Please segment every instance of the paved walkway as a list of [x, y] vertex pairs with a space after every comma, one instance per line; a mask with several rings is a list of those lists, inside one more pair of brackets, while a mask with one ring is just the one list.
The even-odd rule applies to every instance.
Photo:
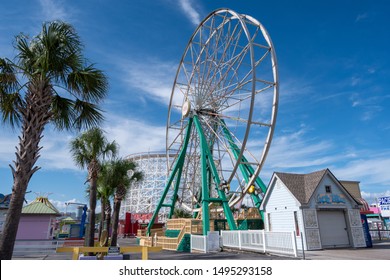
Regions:
[[[302, 259], [302, 253], [299, 259], [291, 257], [249, 252], [224, 250], [223, 252], [203, 254], [205, 253], [190, 253], [170, 251], [165, 250], [157, 253], [149, 253], [149, 259], [154, 260], [206, 260], [210, 259], [227, 260], [294, 260]], [[356, 249], [352, 248], [334, 249], [330, 249], [315, 251], [305, 251], [305, 260], [390, 260], [390, 242], [383, 242], [381, 243], [375, 243], [373, 248], [360, 248]], [[52, 254], [31, 254], [14, 256], [13, 260], [27, 259], [36, 260], [72, 260], [72, 255], [68, 253], [54, 253]], [[117, 243], [121, 246], [128, 246], [135, 245], [135, 239], [127, 238], [125, 239], [119, 239]], [[130, 259], [137, 260], [141, 260], [141, 254], [131, 254]]]
[[374, 243], [373, 248], [352, 248], [334, 249], [330, 249], [315, 251], [309, 251], [305, 252], [306, 259], [317, 260], [390, 260], [390, 242], [383, 242], [381, 243]]

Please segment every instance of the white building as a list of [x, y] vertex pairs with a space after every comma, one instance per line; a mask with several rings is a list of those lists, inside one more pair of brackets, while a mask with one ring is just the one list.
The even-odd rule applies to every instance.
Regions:
[[272, 177], [263, 201], [261, 207], [265, 214], [265, 219], [264, 223], [266, 231], [295, 231], [297, 236], [297, 244], [300, 249], [303, 245], [305, 250], [314, 250], [326, 248], [345, 247], [365, 247], [366, 245], [359, 211], [360, 203], [346, 190], [329, 169], [322, 170], [307, 174], [274, 173]]

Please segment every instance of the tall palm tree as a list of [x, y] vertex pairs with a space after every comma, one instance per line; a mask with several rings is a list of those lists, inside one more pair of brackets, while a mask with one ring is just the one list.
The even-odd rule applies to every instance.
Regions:
[[59, 130], [81, 129], [96, 126], [104, 119], [98, 105], [106, 95], [108, 84], [107, 79], [103, 72], [95, 68], [93, 64], [87, 64], [82, 52], [83, 48], [79, 37], [72, 25], [62, 22], [56, 21], [43, 24], [41, 32], [31, 39], [23, 34], [16, 37], [15, 49], [17, 54], [14, 59], [0, 58], [0, 113], [1, 121], [9, 124], [13, 127], [20, 126], [21, 130], [18, 147], [16, 149], [16, 159], [11, 167], [13, 178], [12, 196], [0, 244], [0, 259], [11, 259], [25, 194], [31, 177], [40, 168], [36, 164], [42, 148], [40, 144], [44, 129], [48, 123], [52, 123]]
[[124, 198], [129, 188], [133, 182], [142, 180], [143, 176], [142, 172], [137, 171], [137, 166], [135, 162], [123, 159], [118, 159], [111, 162], [113, 170], [114, 177], [112, 182], [116, 188], [114, 198], [114, 209], [112, 221], [112, 225], [111, 246], [116, 246], [117, 242], [118, 232], [119, 214], [121, 205], [121, 202]]
[[102, 162], [106, 157], [112, 157], [116, 156], [118, 146], [115, 141], [111, 142], [108, 142], [103, 132], [100, 128], [92, 128], [71, 141], [70, 148], [74, 161], [83, 170], [86, 166], [88, 171], [89, 193], [89, 223], [87, 229], [86, 240], [85, 244], [90, 247], [94, 247], [94, 238], [96, 215], [95, 213], [97, 196], [97, 182], [98, 176]]

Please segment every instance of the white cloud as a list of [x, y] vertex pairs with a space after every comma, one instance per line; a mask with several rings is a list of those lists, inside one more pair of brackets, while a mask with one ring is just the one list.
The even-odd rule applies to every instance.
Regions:
[[120, 154], [123, 156], [136, 153], [152, 151], [165, 151], [165, 126], [156, 126], [141, 121], [129, 119], [118, 115], [109, 115], [106, 122], [110, 124], [103, 128], [107, 134], [107, 136], [111, 141], [115, 140], [120, 146]]
[[[165, 151], [165, 126], [155, 126], [139, 120], [132, 120], [122, 116], [114, 115], [108, 115], [106, 125], [102, 128], [106, 133], [107, 138], [111, 141], [115, 140], [120, 146], [120, 154], [124, 156], [135, 153], [153, 151]], [[69, 132], [52, 130], [52, 127], [47, 127], [44, 133], [41, 143], [42, 148], [41, 152], [41, 156], [38, 160], [37, 165], [47, 170], [59, 170], [63, 169], [74, 170], [81, 170], [74, 164], [69, 147], [69, 143], [77, 134], [72, 135]], [[5, 167], [15, 159], [15, 148], [18, 144], [17, 136], [19, 131], [6, 133], [0, 135], [0, 161], [1, 167]]]
[[193, 4], [191, 0], [179, 0], [180, 7], [183, 11], [185, 14], [194, 25], [198, 25], [201, 22], [201, 18], [199, 12], [195, 9]]
[[51, 21], [52, 20], [68, 20], [70, 15], [68, 11], [66, 11], [62, 1], [58, 0], [39, 0], [45, 20]]
[[358, 14], [358, 15], [355, 20], [355, 22], [359, 22], [364, 20], [368, 18], [368, 13], [361, 13], [363, 14]]
[[[0, 135], [0, 144], [1, 142], [0, 149], [0, 165], [1, 167], [6, 166], [12, 162], [13, 159], [14, 161], [15, 155], [15, 147], [17, 144], [17, 138], [16, 134], [8, 133], [1, 134], [3, 135]], [[0, 128], [4, 131], [6, 129], [2, 128]]]
[[390, 174], [389, 170], [390, 162], [389, 152], [383, 152], [382, 155], [374, 154], [370, 153], [370, 151], [361, 151], [360, 154], [367, 154], [367, 156], [363, 157], [362, 156], [358, 159], [350, 161], [343, 167], [339, 167], [335, 169], [338, 175], [343, 177], [341, 179], [353, 180], [357, 180], [361, 181], [362, 185], [375, 186], [387, 186], [390, 190]]
[[328, 152], [333, 149], [333, 145], [331, 141], [327, 140], [310, 139], [307, 135], [307, 128], [301, 126], [301, 129], [295, 132], [281, 136], [276, 136], [273, 140], [267, 161], [267, 165], [278, 171], [283, 171], [283, 169], [293, 169], [322, 168], [323, 165], [329, 164], [339, 157], [338, 155], [332, 155]]
[[387, 192], [390, 190], [390, 174], [389, 170], [390, 162], [390, 151], [384, 149], [380, 151], [352, 149], [351, 148], [344, 150], [331, 141], [326, 140], [320, 141], [309, 137], [307, 129], [303, 128], [293, 133], [287, 133], [282, 136], [278, 136], [274, 137], [271, 148], [260, 177], [269, 179], [274, 171], [284, 172], [301, 173], [301, 174], [311, 172], [325, 168], [329, 168], [339, 180], [355, 180], [360, 181], [361, 189], [367, 194], [380, 191]]
[[[140, 62], [129, 60], [120, 62], [119, 67], [123, 73], [123, 81], [130, 87], [150, 94], [147, 96], [163, 104], [169, 104], [175, 73], [177, 69], [177, 64], [162, 61], [149, 58], [142, 62]], [[137, 95], [139, 99], [143, 95]]]
[[362, 196], [367, 202], [371, 204], [373, 203], [377, 203], [376, 199], [380, 197], [386, 196], [390, 196], [390, 190], [386, 190], [386, 191], [379, 193], [372, 193], [363, 191], [361, 192]]

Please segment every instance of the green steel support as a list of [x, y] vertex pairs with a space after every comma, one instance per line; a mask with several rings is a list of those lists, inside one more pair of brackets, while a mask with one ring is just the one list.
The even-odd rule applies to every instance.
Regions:
[[170, 216], [173, 211], [176, 200], [178, 189], [180, 183], [181, 175], [185, 158], [187, 148], [191, 132], [193, 120], [192, 118], [189, 118], [185, 137], [183, 145], [178, 158], [172, 171], [170, 175], [162, 196], [153, 214], [152, 218], [149, 223], [147, 229], [147, 235], [149, 235], [150, 231], [159, 212], [162, 206], [166, 206], [168, 205], [163, 203], [169, 190], [172, 183], [177, 172], [179, 171], [175, 186], [174, 193], [171, 203], [168, 207], [172, 208], [170, 209]]
[[216, 188], [218, 195], [222, 202], [222, 206], [228, 223], [231, 230], [236, 230], [237, 228], [235, 221], [224, 192], [219, 188], [220, 184], [220, 180], [214, 161], [207, 142], [202, 129], [198, 116], [194, 115], [194, 123], [198, 133], [200, 140], [201, 157], [202, 169], [202, 210], [203, 230], [203, 234], [206, 235], [209, 228], [210, 221], [209, 220], [209, 212], [208, 205], [210, 201], [208, 185], [207, 175], [207, 167], [210, 169]]
[[174, 211], [174, 207], [177, 200], [177, 195], [180, 184], [182, 172], [184, 164], [184, 157], [186, 156], [183, 156], [183, 160], [181, 164], [179, 166], [178, 174], [176, 180], [176, 182], [173, 195], [171, 201], [171, 207], [168, 218], [169, 218], [170, 220], [173, 215]]
[[[235, 143], [228, 129], [227, 128], [226, 123], [221, 118], [222, 129], [224, 133], [224, 134], [228, 141], [231, 149], [236, 160], [237, 160], [239, 156], [240, 150]], [[242, 163], [239, 164], [239, 167], [242, 174], [246, 182], [249, 182], [250, 177], [254, 175], [254, 170], [252, 166], [248, 164], [244, 164], [248, 162], [244, 155], [241, 158]], [[262, 201], [259, 196], [253, 193], [251, 194], [250, 194], [255, 204], [255, 207], [257, 207], [263, 220], [264, 220], [264, 216], [263, 211], [260, 210], [260, 206]], [[264, 183], [258, 175], [255, 179], [256, 184], [258, 185], [263, 192], [264, 194], [266, 191], [266, 187]]]

